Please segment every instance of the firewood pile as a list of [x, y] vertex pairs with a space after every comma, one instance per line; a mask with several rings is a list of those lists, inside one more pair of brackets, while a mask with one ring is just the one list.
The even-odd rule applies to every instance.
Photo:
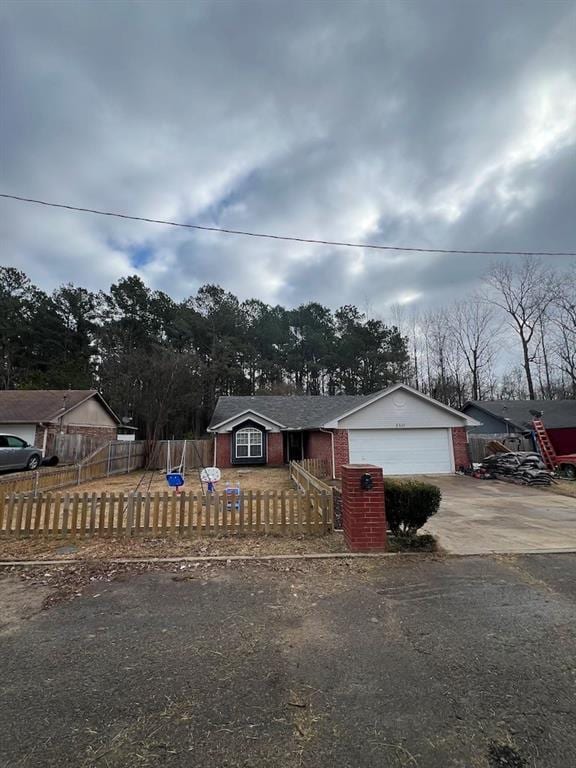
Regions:
[[538, 454], [533, 452], [498, 452], [485, 458], [475, 471], [474, 476], [481, 479], [499, 479], [524, 485], [537, 486], [549, 486], [552, 481], [552, 473], [549, 472]]

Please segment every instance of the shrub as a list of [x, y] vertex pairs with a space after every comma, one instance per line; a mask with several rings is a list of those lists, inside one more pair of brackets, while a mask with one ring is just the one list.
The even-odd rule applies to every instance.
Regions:
[[384, 483], [385, 493], [385, 508], [388, 527], [393, 534], [413, 535], [438, 511], [441, 499], [441, 490], [433, 484], [412, 480], [401, 480], [385, 479]]

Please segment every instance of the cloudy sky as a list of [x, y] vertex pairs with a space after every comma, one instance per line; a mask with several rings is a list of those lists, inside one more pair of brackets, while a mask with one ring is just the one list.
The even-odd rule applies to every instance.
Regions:
[[[576, 2], [572, 0], [387, 0], [339, 2], [267, 0], [164, 2], [5, 0], [0, 7], [1, 92], [0, 141], [0, 191], [71, 204], [194, 223], [309, 237], [428, 247], [517, 250], [576, 250]], [[20, 267], [45, 289], [69, 280], [93, 288], [106, 288], [123, 274], [138, 273], [151, 285], [179, 298], [194, 293], [201, 283], [217, 282], [240, 295], [291, 305], [314, 298], [334, 307], [350, 301], [382, 313], [395, 301], [428, 308], [475, 287], [487, 261], [481, 257], [395, 254], [264, 241], [106, 219], [0, 200], [2, 263]], [[564, 267], [569, 259], [554, 257], [553, 264]]]

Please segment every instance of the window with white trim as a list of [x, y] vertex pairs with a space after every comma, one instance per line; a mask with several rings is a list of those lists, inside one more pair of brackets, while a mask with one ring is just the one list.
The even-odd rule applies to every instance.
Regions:
[[236, 432], [235, 441], [235, 452], [236, 458], [261, 458], [263, 455], [263, 433], [258, 429], [246, 427]]

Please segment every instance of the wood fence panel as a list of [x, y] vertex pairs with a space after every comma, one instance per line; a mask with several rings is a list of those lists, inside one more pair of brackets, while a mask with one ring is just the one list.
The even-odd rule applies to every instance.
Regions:
[[218, 534], [221, 528], [220, 523], [220, 496], [216, 494], [212, 494], [212, 499], [214, 503], [214, 523], [213, 530], [215, 534]]
[[[301, 491], [310, 492], [311, 490], [331, 492], [331, 486], [321, 480], [313, 474], [304, 466], [304, 462], [298, 462], [292, 461], [289, 466], [290, 478]], [[309, 464], [312, 460], [304, 460]], [[320, 461], [322, 460], [313, 460]]]
[[152, 532], [153, 536], [157, 536], [158, 531], [159, 523], [160, 496], [158, 491], [156, 491], [153, 498], [152, 513]]
[[42, 518], [44, 511], [44, 498], [41, 492], [37, 495], [34, 512], [33, 533], [34, 537], [38, 536], [41, 529], [41, 524]]
[[487, 447], [491, 442], [496, 441], [503, 443], [510, 451], [524, 451], [531, 452], [535, 450], [530, 437], [501, 434], [485, 435], [469, 434], [468, 438], [471, 461], [475, 463], [480, 463], [489, 455], [494, 452]]
[[205, 498], [205, 512], [203, 509], [203, 501], [202, 496], [191, 495], [191, 503], [193, 499], [195, 510], [195, 519], [190, 512], [189, 533], [191, 537], [194, 535], [194, 529], [193, 524], [196, 523], [195, 531], [198, 537], [201, 537], [203, 528], [203, 514], [205, 514], [205, 529], [207, 533], [209, 530], [209, 507], [212, 496], [211, 494], [207, 494]]
[[168, 444], [170, 449], [170, 462], [173, 468], [177, 467], [184, 461], [186, 469], [191, 469], [212, 466], [214, 458], [213, 453], [214, 445], [213, 438], [204, 439], [159, 441], [151, 452], [152, 459], [150, 467], [156, 469], [166, 469], [168, 460]]
[[0, 510], [0, 536], [17, 538], [27, 536], [61, 536], [65, 538], [162, 536], [189, 537], [222, 533], [231, 535], [256, 533], [285, 534], [307, 533], [311, 534], [325, 533], [332, 529], [333, 495], [312, 490], [308, 493], [289, 491], [242, 492], [238, 497], [225, 494], [164, 493], [144, 494], [140, 492], [97, 494], [61, 492], [57, 493], [13, 494], [4, 498]]

